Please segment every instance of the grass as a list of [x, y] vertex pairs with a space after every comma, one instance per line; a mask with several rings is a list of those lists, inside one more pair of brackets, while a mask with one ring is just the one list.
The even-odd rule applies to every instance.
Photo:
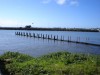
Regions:
[[19, 52], [8, 52], [6, 53], [1, 56], [0, 55], [0, 60], [5, 60], [9, 59], [10, 63], [6, 63], [5, 68], [9, 71], [11, 75], [100, 75], [100, 57], [95, 55], [91, 55], [79, 54], [72, 54], [68, 52], [61, 52], [53, 53], [46, 55], [36, 58], [34, 58], [30, 56], [18, 53]]

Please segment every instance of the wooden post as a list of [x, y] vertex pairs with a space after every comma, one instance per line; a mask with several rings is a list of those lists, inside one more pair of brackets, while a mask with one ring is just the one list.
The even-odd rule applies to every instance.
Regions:
[[17, 35], [19, 35], [19, 32], [17, 32]]
[[18, 32], [15, 34], [18, 35]]
[[29, 34], [28, 32], [28, 36], [29, 38]]
[[23, 33], [22, 31], [22, 36], [24, 36]]
[[25, 31], [24, 33], [25, 35], [23, 36], [26, 36]]
[[40, 38], [39, 34], [37, 34], [37, 38]]
[[27, 32], [27, 36], [28, 38], [28, 34]]
[[56, 40], [55, 35], [54, 36], [54, 40]]
[[17, 34], [18, 36], [18, 31]]
[[44, 38], [44, 33], [43, 35], [43, 40]]
[[20, 31], [19, 34], [20, 36]]
[[19, 31], [19, 36], [21, 34]]
[[28, 33], [26, 31], [26, 35], [28, 38]]
[[24, 33], [23, 35], [24, 32], [22, 32], [22, 36], [24, 36]]
[[36, 35], [34, 32], [34, 37], [35, 39]]
[[29, 38], [31, 36], [30, 32], [29, 34]]
[[38, 38], [40, 38], [40, 35], [38, 33]]
[[25, 36], [25, 32], [23, 32], [23, 36]]
[[16, 36], [16, 31], [15, 34]]
[[39, 35], [37, 33], [37, 38], [39, 38]]
[[24, 32], [22, 32], [22, 36], [24, 36], [24, 33], [23, 35]]
[[31, 37], [32, 37], [30, 32], [29, 35]]
[[61, 37], [61, 42], [62, 40], [62, 35]]
[[23, 35], [21, 31], [21, 37]]
[[21, 36], [23, 36], [23, 32], [21, 32]]
[[50, 39], [49, 36], [48, 34], [48, 39]]
[[24, 33], [26, 37], [26, 33], [24, 31]]
[[87, 39], [86, 37], [86, 41], [87, 43]]
[[17, 35], [19, 35], [19, 32], [17, 32]]
[[41, 37], [42, 39], [42, 35], [41, 33]]

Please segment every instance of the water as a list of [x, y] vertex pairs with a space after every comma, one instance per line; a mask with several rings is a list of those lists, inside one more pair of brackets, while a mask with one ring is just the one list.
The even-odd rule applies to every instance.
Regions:
[[[19, 31], [17, 30], [0, 30], [0, 55], [8, 51], [12, 51], [16, 52], [17, 51], [21, 53], [27, 54], [35, 57], [50, 53], [60, 51], [67, 51], [73, 53], [83, 53], [96, 54], [100, 54], [100, 47], [98, 46], [93, 46], [80, 44], [70, 43], [66, 42], [56, 41], [45, 39], [44, 40], [40, 38], [39, 39], [37, 38], [20, 36], [16, 36], [15, 33], [15, 32]], [[68, 35], [69, 36], [73, 37], [70, 39], [75, 40], [76, 40], [77, 37], [80, 37], [80, 41], [85, 42], [93, 43], [96, 44], [100, 44], [100, 35], [99, 37], [100, 33], [98, 32], [99, 33], [95, 32], [74, 32], [58, 31], [22, 31], [20, 30], [22, 32], [38, 33], [42, 34], [40, 33], [44, 34], [57, 35], [59, 36], [59, 39], [61, 35], [65, 37], [65, 39], [68, 39]], [[86, 38], [89, 38], [87, 41]]]

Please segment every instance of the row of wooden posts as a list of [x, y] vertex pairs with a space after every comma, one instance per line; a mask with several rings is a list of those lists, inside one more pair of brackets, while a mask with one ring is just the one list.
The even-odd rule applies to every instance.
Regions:
[[[68, 39], [66, 40], [65, 41], [64, 36], [58, 37], [58, 35], [55, 35], [57, 36], [50, 34], [52, 35], [44, 34], [38, 34], [25, 32], [15, 32], [15, 35], [24, 36], [37, 38], [48, 39], [53, 40], [64, 41], [73, 42], [71, 40], [71, 36], [68, 36]], [[77, 42], [80, 42], [80, 37], [77, 37]]]
[[90, 38], [86, 38], [86, 42], [83, 42], [80, 41], [80, 37], [77, 37], [76, 41], [71, 40], [71, 35], [70, 37], [69, 35], [67, 40], [64, 39], [64, 36], [58, 37], [58, 35], [54, 36], [56, 35], [52, 35], [44, 34], [46, 35], [42, 34], [38, 34], [25, 32], [15, 32], [15, 35], [22, 36], [30, 37], [39, 38], [51, 40], [52, 40], [56, 41], [54, 40], [61, 41], [70, 42], [74, 43], [78, 43], [83, 44], [96, 46], [100, 46], [100, 44], [96, 44], [90, 43], [87, 42], [89, 39]]

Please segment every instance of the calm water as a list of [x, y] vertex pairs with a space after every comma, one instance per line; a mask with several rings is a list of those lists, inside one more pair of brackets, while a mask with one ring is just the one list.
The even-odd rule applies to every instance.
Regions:
[[[39, 56], [50, 53], [60, 51], [66, 51], [74, 53], [83, 53], [96, 54], [100, 54], [100, 47], [96, 46], [85, 45], [81, 44], [70, 43], [66, 42], [56, 41], [44, 39], [44, 40], [40, 38], [39, 39], [37, 38], [20, 36], [16, 36], [15, 33], [17, 31], [13, 30], [0, 30], [0, 55], [7, 51], [15, 51], [15, 52], [17, 51], [21, 53], [27, 54], [33, 56]], [[64, 36], [67, 41], [69, 35], [70, 37], [71, 35], [71, 39], [73, 40], [76, 40], [77, 37], [80, 37], [80, 41], [85, 42], [93, 43], [98, 44], [100, 44], [100, 33], [98, 32], [74, 32], [58, 31], [21, 31], [24, 32], [39, 33], [39, 34], [43, 33], [42, 34], [58, 35], [60, 38], [60, 36]], [[85, 39], [88, 38], [88, 40]]]

